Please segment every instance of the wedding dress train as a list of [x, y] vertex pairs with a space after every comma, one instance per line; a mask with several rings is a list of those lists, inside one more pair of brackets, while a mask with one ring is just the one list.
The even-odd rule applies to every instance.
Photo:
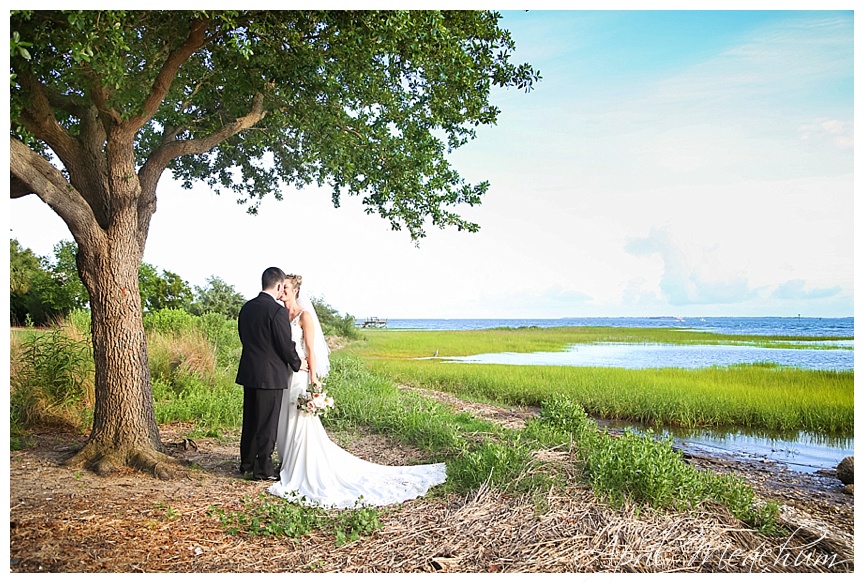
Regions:
[[[331, 508], [348, 508], [356, 505], [383, 506], [398, 503], [425, 495], [430, 488], [446, 481], [446, 467], [445, 463], [408, 466], [384, 466], [360, 459], [341, 448], [330, 440], [319, 417], [297, 410], [297, 398], [308, 386], [308, 372], [301, 371], [293, 374], [291, 387], [283, 395], [276, 446], [281, 465], [279, 482], [273, 484], [268, 490], [272, 494], [297, 502]], [[299, 354], [304, 357], [302, 335], [298, 316], [292, 322], [292, 334]]]

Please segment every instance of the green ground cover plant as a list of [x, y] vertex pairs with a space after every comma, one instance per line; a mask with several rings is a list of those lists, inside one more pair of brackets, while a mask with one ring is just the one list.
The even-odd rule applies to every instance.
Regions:
[[257, 499], [243, 499], [243, 511], [228, 511], [215, 507], [209, 508], [209, 514], [218, 518], [226, 531], [236, 534], [240, 533], [250, 536], [280, 536], [296, 538], [315, 530], [331, 530], [338, 545], [345, 544], [372, 533], [380, 527], [379, 509], [360, 505], [340, 511], [325, 510], [321, 508], [289, 503], [269, 495], [261, 494]]

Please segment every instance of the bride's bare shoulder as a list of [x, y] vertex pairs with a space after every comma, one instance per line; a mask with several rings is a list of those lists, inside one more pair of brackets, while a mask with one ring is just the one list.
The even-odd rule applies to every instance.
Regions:
[[313, 323], [312, 316], [307, 310], [303, 310], [298, 316], [300, 320], [301, 324], [305, 324], [312, 325]]

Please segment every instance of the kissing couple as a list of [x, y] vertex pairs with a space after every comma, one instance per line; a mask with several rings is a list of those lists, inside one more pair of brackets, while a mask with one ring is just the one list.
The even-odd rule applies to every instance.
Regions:
[[[423, 496], [432, 487], [446, 481], [445, 463], [409, 466], [383, 466], [357, 458], [330, 440], [317, 413], [302, 406], [311, 388], [316, 391], [329, 372], [329, 350], [312, 302], [301, 292], [302, 276], [287, 275], [278, 267], [269, 267], [262, 275], [262, 290], [257, 297], [245, 303], [238, 316], [238, 329], [242, 345], [242, 350], [236, 381], [244, 390], [242, 431], [240, 445], [240, 473], [251, 474], [252, 479], [273, 482], [268, 489], [270, 493], [295, 502], [329, 508], [348, 508], [356, 505], [384, 506]], [[275, 473], [272, 458], [274, 444], [280, 463], [279, 473]]]

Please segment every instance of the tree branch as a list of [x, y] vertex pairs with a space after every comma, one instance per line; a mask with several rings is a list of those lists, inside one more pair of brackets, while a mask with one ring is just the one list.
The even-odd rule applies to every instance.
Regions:
[[72, 167], [80, 158], [80, 151], [76, 140], [58, 123], [44, 87], [31, 73], [21, 73], [20, 78], [22, 86], [26, 88], [30, 96], [29, 106], [22, 110], [20, 120], [28, 131], [47, 144], [67, 167]]
[[205, 153], [230, 137], [252, 127], [266, 115], [263, 94], [257, 93], [253, 98], [252, 105], [248, 114], [237, 119], [233, 122], [225, 124], [222, 128], [204, 137], [188, 140], [177, 140], [165, 142], [151, 154], [139, 172], [139, 177], [142, 187], [146, 189], [151, 186], [155, 189], [155, 184], [170, 161], [175, 158], [184, 155]]
[[152, 89], [142, 105], [141, 114], [130, 118], [125, 125], [134, 134], [155, 114], [166, 95], [181, 65], [196, 51], [210, 41], [205, 34], [208, 21], [196, 17], [191, 23], [189, 35], [183, 45], [170, 54], [163, 65], [154, 81]]
[[86, 77], [90, 84], [90, 96], [99, 113], [99, 116], [104, 126], [104, 130], [106, 134], [110, 131], [110, 124], [119, 124], [122, 118], [120, 112], [109, 106], [109, 96], [107, 91], [96, 74], [88, 68]]
[[105, 237], [88, 203], [75, 188], [70, 185], [60, 171], [18, 139], [10, 136], [10, 167], [13, 178], [11, 199], [30, 194], [36, 194], [63, 219], [76, 241]]
[[10, 198], [12, 199], [21, 198], [30, 194], [34, 194], [35, 192], [27, 183], [20, 179], [10, 172]]
[[43, 90], [51, 106], [66, 112], [75, 117], [79, 118], [83, 118], [87, 115], [88, 107], [75, 96], [67, 95], [60, 93], [48, 87], [43, 86]]

